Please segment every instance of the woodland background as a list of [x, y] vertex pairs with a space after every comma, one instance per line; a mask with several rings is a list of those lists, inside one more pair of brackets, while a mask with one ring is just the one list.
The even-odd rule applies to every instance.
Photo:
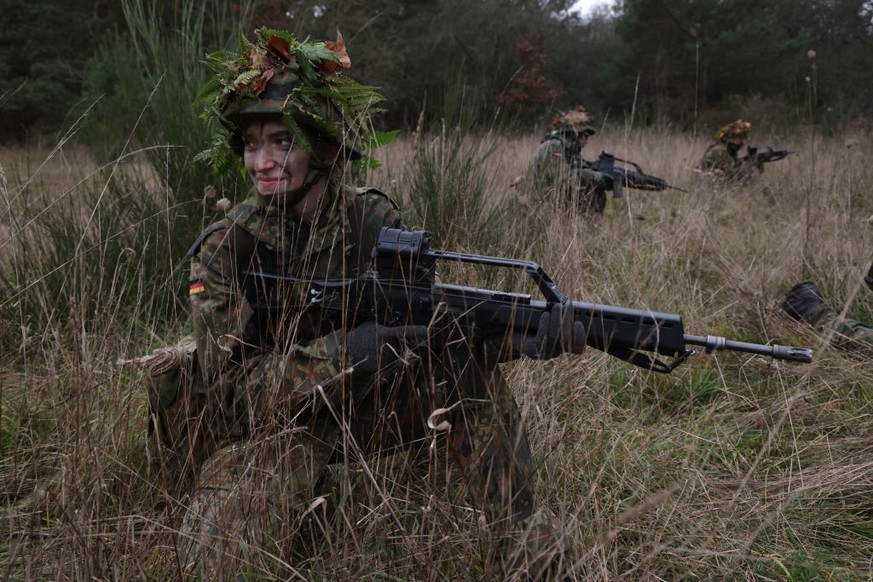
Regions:
[[[452, 118], [458, 107], [478, 123], [490, 126], [496, 120], [525, 130], [542, 125], [556, 110], [583, 103], [603, 121], [635, 123], [712, 134], [716, 127], [741, 115], [760, 127], [821, 123], [832, 132], [852, 123], [868, 123], [873, 110], [873, 4], [868, 0], [620, 0], [600, 7], [584, 20], [569, 11], [570, 0], [305, 0], [206, 1], [198, 31], [193, 30], [190, 2], [136, 2], [96, 0], [0, 0], [0, 141], [32, 139], [69, 128], [85, 110], [105, 121], [134, 121], [149, 95], [126, 93], [110, 61], [122, 58], [132, 70], [141, 65], [132, 52], [143, 31], [130, 30], [124, 6], [152, 6], [154, 26], [162, 27], [170, 36], [200, 34], [206, 52], [232, 46], [238, 27], [247, 33], [260, 24], [289, 29], [301, 37], [333, 38], [338, 27], [346, 39], [353, 62], [352, 74], [362, 81], [382, 87], [388, 101], [383, 123], [393, 128], [414, 129], [422, 110], [428, 119]], [[183, 65], [196, 77], [203, 76], [202, 55], [190, 54]]]

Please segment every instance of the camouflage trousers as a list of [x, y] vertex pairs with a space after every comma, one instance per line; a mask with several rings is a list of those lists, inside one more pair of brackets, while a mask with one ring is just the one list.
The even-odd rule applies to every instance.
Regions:
[[[505, 379], [496, 365], [488, 365], [462, 342], [453, 347], [407, 353], [406, 362], [375, 376], [339, 378], [314, 397], [290, 407], [293, 417], [281, 426], [254, 428], [249, 438], [220, 449], [203, 464], [196, 487], [187, 499], [187, 508], [180, 534], [181, 558], [189, 574], [222, 579], [251, 573], [288, 573], [293, 550], [314, 514], [323, 509], [319, 495], [322, 480], [330, 464], [350, 459], [364, 462], [380, 451], [426, 445], [433, 440], [435, 430], [443, 431], [450, 456], [465, 479], [471, 499], [500, 539], [530, 542], [537, 554], [550, 553], [557, 530], [534, 507], [531, 453], [518, 410]], [[528, 569], [531, 553], [503, 549], [517, 569]]]
[[839, 348], [850, 351], [868, 351], [873, 350], [873, 327], [856, 320], [840, 317], [839, 313], [825, 304], [814, 309], [804, 316], [804, 320], [820, 331], [824, 332], [831, 331], [835, 332], [834, 345]]

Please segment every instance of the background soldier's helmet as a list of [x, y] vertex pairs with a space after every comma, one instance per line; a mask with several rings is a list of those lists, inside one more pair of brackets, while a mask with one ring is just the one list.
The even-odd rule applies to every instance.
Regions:
[[748, 133], [751, 128], [751, 123], [748, 122], [741, 119], [735, 121], [722, 127], [719, 131], [717, 136], [718, 140], [727, 143], [733, 143], [741, 146], [748, 138]]
[[580, 104], [574, 110], [556, 115], [552, 120], [551, 125], [556, 131], [563, 132], [571, 132], [579, 134], [592, 135], [597, 132], [591, 125], [593, 118], [586, 110], [584, 106]]
[[[298, 41], [287, 32], [262, 28], [256, 31], [255, 43], [243, 39], [239, 53], [217, 53], [209, 56], [209, 63], [217, 75], [198, 97], [198, 101], [208, 103], [204, 117], [217, 119], [221, 126], [219, 130], [235, 154], [242, 155], [241, 129], [249, 119], [267, 116], [278, 116], [288, 127], [296, 141], [312, 152], [312, 146], [302, 128], [308, 128], [316, 137], [316, 143], [326, 141], [340, 146], [345, 158], [360, 159], [361, 153], [390, 141], [391, 135], [373, 131], [370, 114], [383, 110], [374, 106], [384, 99], [374, 87], [362, 85], [339, 71], [352, 66], [342, 36], [338, 34], [337, 42]], [[221, 153], [217, 142], [203, 156], [219, 166]]]

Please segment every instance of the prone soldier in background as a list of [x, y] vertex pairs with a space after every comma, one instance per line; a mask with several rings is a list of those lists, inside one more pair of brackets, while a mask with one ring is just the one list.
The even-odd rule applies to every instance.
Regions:
[[[834, 345], [839, 348], [850, 351], [864, 351], [873, 354], [873, 327], [860, 321], [840, 316], [840, 313], [825, 302], [820, 292], [811, 281], [804, 281], [794, 285], [787, 295], [781, 306], [782, 310], [794, 320], [808, 324], [820, 332], [834, 331], [835, 335]], [[873, 290], [873, 264], [872, 262], [864, 279], [869, 289]]]
[[[532, 458], [519, 410], [491, 352], [453, 327], [389, 326], [372, 319], [350, 328], [346, 317], [320, 308], [307, 282], [344, 279], [366, 271], [381, 227], [405, 228], [400, 212], [390, 199], [378, 190], [341, 185], [347, 163], [366, 158], [363, 151], [385, 141], [374, 138], [368, 116], [382, 96], [338, 72], [352, 65], [340, 36], [336, 42], [298, 41], [285, 32], [260, 29], [255, 44], [244, 41], [239, 53], [212, 56], [217, 75], [201, 96], [209, 105], [207, 113], [222, 124], [213, 148], [204, 153], [218, 168], [232, 168], [241, 162], [254, 184], [248, 198], [203, 232], [191, 248], [190, 302], [205, 403], [201, 417], [208, 426], [210, 449], [194, 462], [198, 473], [188, 498], [181, 536], [185, 571], [209, 579], [225, 579], [243, 574], [285, 578], [294, 546], [312, 523], [313, 507], [330, 494], [321, 488], [327, 467], [341, 461], [367, 462], [377, 452], [429, 442], [435, 425], [446, 431], [448, 453], [466, 481], [474, 506], [481, 511], [495, 537], [493, 556], [504, 576], [519, 574], [550, 577], [558, 573], [571, 543], [553, 516], [536, 504]], [[585, 334], [559, 311], [544, 315], [536, 334], [491, 338], [500, 348], [500, 361], [521, 356], [547, 360], [573, 348], [572, 334]]]

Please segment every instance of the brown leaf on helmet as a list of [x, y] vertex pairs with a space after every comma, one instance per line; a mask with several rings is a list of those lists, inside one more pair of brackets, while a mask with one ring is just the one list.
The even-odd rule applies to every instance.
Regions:
[[265, 90], [267, 85], [274, 75], [274, 68], [266, 68], [262, 73], [258, 81], [258, 84], [255, 86], [254, 91], [255, 96], [259, 96]]
[[344, 68], [351, 68], [351, 61], [347, 51], [344, 39], [339, 30], [337, 28], [337, 39], [335, 42], [331, 41], [326, 41], [325, 46], [327, 49], [333, 51], [338, 56], [338, 61], [322, 60], [321, 65], [328, 73], [332, 73], [336, 71], [338, 65]]
[[277, 36], [271, 36], [265, 47], [268, 53], [287, 62], [291, 60], [291, 57], [289, 52], [290, 46], [287, 40]]

